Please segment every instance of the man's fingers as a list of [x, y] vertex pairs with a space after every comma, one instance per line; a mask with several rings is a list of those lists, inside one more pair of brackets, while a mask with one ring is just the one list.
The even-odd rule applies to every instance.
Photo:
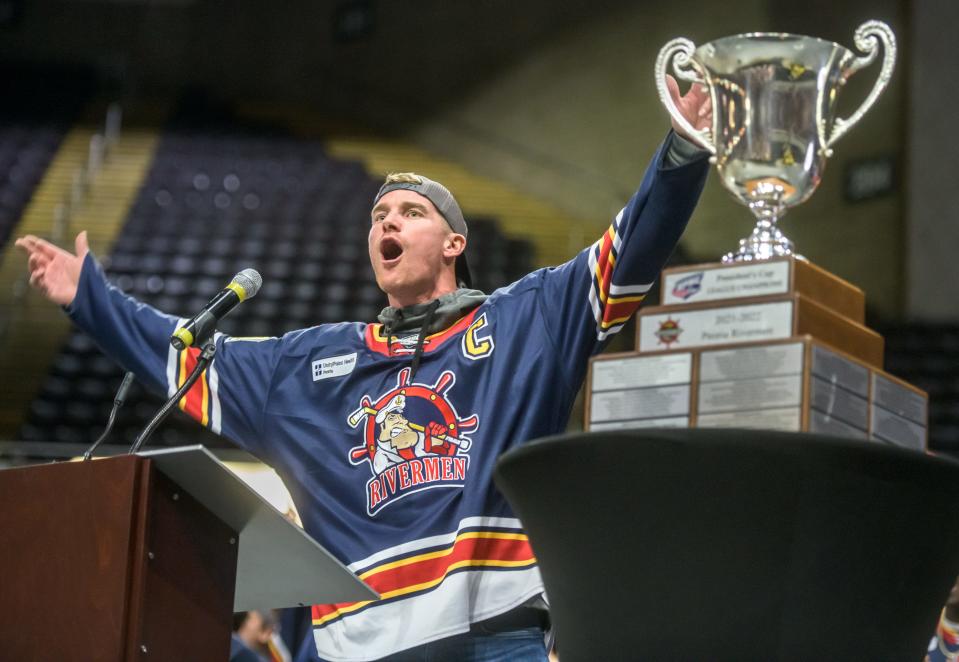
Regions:
[[692, 85], [687, 95], [689, 97], [696, 100], [697, 104], [709, 98], [709, 95], [706, 86], [698, 83]]
[[44, 241], [33, 235], [25, 235], [25, 236], [17, 240], [16, 245], [21, 247], [30, 252], [38, 250]]
[[40, 253], [45, 255], [49, 258], [56, 256], [61, 250], [49, 242], [33, 235], [28, 235], [16, 241], [16, 245], [30, 253]]
[[675, 104], [680, 101], [681, 97], [678, 83], [674, 77], [667, 74], [666, 77], [666, 81], [668, 90]]
[[36, 238], [31, 235], [27, 235], [16, 240], [15, 245], [29, 255], [36, 251]]
[[30, 253], [28, 260], [28, 267], [31, 272], [33, 272], [46, 267], [49, 262], [49, 258], [41, 253]]
[[75, 240], [75, 249], [77, 257], [84, 257], [89, 250], [87, 233], [86, 229], [78, 234]]
[[29, 284], [34, 287], [41, 288], [42, 280], [45, 274], [45, 270], [39, 270], [32, 272], [29, 280]]

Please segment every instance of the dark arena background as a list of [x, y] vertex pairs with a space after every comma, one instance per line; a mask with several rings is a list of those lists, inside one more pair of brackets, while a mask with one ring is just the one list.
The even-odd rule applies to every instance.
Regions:
[[[540, 267], [561, 263], [598, 238], [637, 186], [648, 160], [669, 129], [669, 117], [657, 97], [652, 68], [661, 45], [681, 35], [701, 44], [723, 36], [760, 30], [809, 34], [852, 47], [853, 30], [866, 19], [882, 19], [896, 32], [900, 53], [891, 84], [868, 115], [838, 145], [816, 194], [786, 215], [781, 225], [807, 259], [865, 290], [867, 324], [885, 337], [885, 370], [929, 392], [929, 451], [959, 457], [959, 205], [954, 177], [959, 145], [955, 137], [955, 43], [948, 33], [959, 21], [956, 3], [882, 0], [780, 2], [773, 0], [647, 2], [632, 0], [283, 0], [0, 0], [0, 380], [0, 469], [76, 459], [103, 430], [124, 371], [29, 285], [26, 260], [13, 244], [17, 237], [34, 233], [72, 251], [75, 235], [87, 229], [92, 249], [117, 287], [169, 313], [190, 318], [242, 268], [256, 268], [265, 281], [259, 294], [221, 322], [219, 331], [240, 336], [272, 336], [326, 322], [373, 321], [387, 301], [374, 280], [367, 249], [371, 200], [388, 172], [418, 171], [444, 183], [457, 195], [469, 224], [469, 259], [476, 287], [489, 293]], [[753, 218], [721, 186], [714, 170], [671, 265], [715, 262], [749, 231]], [[204, 444], [284, 511], [292, 507], [276, 477], [246, 454], [176, 410], [149, 441], [150, 448]], [[136, 384], [100, 454], [123, 454], [164, 400]], [[875, 81], [875, 65], [850, 80], [839, 103], [842, 116], [852, 113]], [[631, 321], [607, 351], [632, 350], [636, 331]], [[570, 431], [583, 430], [582, 395], [571, 418]]]

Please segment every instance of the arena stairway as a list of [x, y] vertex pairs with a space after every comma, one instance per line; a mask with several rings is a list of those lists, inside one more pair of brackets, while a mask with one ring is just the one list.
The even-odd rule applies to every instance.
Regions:
[[[65, 137], [12, 233], [14, 237], [30, 234], [48, 238], [58, 234], [59, 243], [72, 250], [74, 233], [80, 229], [88, 230], [91, 248], [97, 253], [104, 254], [112, 243], [142, 182], [155, 150], [158, 135], [156, 129], [142, 128], [124, 130], [95, 179], [88, 183], [82, 203], [74, 205], [68, 222], [57, 227], [54, 220], [58, 205], [73, 197], [76, 172], [88, 163], [90, 140], [97, 130], [93, 124], [83, 123], [72, 128]], [[0, 402], [0, 440], [13, 438], [53, 359], [69, 333], [70, 323], [62, 313], [29, 287], [26, 278], [26, 261], [11, 240], [4, 245], [0, 265], [0, 377], [6, 390]]]

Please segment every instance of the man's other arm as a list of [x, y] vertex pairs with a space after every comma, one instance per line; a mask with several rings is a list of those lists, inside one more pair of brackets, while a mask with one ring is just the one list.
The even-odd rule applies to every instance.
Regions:
[[[27, 254], [31, 284], [52, 302], [62, 306], [75, 324], [94, 339], [100, 348], [154, 392], [171, 396], [185, 380], [196, 360], [196, 348], [178, 352], [169, 345], [170, 335], [182, 321], [128, 296], [107, 281], [100, 266], [88, 248], [86, 233], [82, 232], [76, 238], [74, 254], [37, 237], [27, 235], [15, 243]], [[277, 338], [257, 342], [239, 342], [218, 334], [216, 360], [180, 403], [181, 409], [215, 432], [224, 434], [254, 453], [262, 455], [260, 425], [278, 345]]]

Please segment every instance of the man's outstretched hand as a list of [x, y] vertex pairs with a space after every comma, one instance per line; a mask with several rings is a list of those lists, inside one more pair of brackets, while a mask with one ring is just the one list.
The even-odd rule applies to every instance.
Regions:
[[77, 235], [75, 242], [76, 255], [62, 249], [45, 240], [32, 235], [27, 235], [16, 240], [16, 245], [27, 254], [31, 285], [36, 288], [47, 298], [54, 303], [61, 305], [68, 305], [73, 302], [77, 292], [83, 261], [89, 250], [86, 230]]
[[[668, 74], [666, 78], [668, 91], [681, 115], [697, 130], [708, 129], [712, 128], [712, 108], [710, 96], [705, 86], [700, 84], [693, 84], [685, 96], [681, 96], [679, 86], [675, 78]], [[698, 144], [697, 140], [687, 134], [685, 130], [678, 124], [676, 120], [671, 118], [672, 126], [676, 133], [690, 141]]]

